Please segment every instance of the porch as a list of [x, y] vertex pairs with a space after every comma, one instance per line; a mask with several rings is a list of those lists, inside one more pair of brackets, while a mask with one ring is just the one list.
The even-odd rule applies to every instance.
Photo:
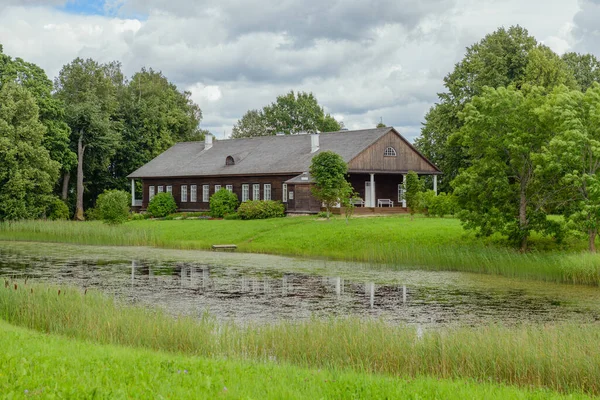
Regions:
[[[386, 207], [367, 207], [355, 206], [354, 210], [353, 215], [379, 215], [404, 214], [408, 213], [408, 208], [400, 206]], [[333, 208], [331, 211], [332, 214], [337, 215], [344, 215], [344, 207], [340, 208]], [[324, 207], [321, 211], [326, 211]]]

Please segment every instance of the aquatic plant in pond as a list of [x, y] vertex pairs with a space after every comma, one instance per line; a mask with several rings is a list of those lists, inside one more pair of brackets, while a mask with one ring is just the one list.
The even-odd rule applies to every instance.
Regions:
[[19, 281], [0, 288], [0, 317], [11, 323], [40, 331], [106, 343], [140, 347], [213, 357], [230, 357], [254, 360], [276, 360], [304, 366], [335, 368], [350, 368], [361, 371], [417, 377], [426, 375], [442, 378], [462, 379], [467, 378], [532, 387], [547, 387], [558, 391], [600, 394], [600, 331], [594, 326], [563, 325], [549, 326], [526, 325], [509, 329], [499, 326], [476, 328], [461, 328], [442, 331], [426, 331], [418, 335], [415, 327], [392, 327], [382, 322], [351, 319], [314, 320], [303, 323], [283, 323], [271, 325], [250, 325], [243, 327], [232, 324], [218, 324], [207, 314], [199, 321], [184, 317], [173, 319], [156, 310], [121, 305], [93, 291], [86, 292], [71, 288], [25, 284]]

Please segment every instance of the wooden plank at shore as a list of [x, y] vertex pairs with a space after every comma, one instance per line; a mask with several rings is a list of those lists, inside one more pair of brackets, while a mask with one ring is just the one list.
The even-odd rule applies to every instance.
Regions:
[[234, 244], [223, 244], [219, 245], [212, 245], [212, 249], [215, 250], [233, 250], [237, 249], [237, 246]]

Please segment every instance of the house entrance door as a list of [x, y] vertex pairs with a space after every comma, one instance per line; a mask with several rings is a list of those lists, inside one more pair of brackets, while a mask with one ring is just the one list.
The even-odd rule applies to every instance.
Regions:
[[371, 182], [366, 180], [365, 185], [365, 207], [375, 207], [375, 199], [371, 199]]

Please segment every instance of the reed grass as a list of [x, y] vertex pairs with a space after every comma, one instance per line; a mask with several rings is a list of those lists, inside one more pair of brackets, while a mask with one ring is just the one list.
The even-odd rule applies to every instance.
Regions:
[[238, 246], [239, 251], [375, 263], [392, 270], [411, 269], [469, 272], [501, 275], [506, 277], [574, 284], [600, 285], [600, 257], [586, 252], [584, 244], [574, 239], [560, 246], [547, 239], [536, 237], [532, 239], [532, 252], [521, 253], [507, 246], [498, 238], [480, 239], [463, 231], [458, 220], [448, 219], [417, 218], [413, 221], [406, 217], [357, 218], [346, 224], [343, 220], [321, 221], [308, 217], [253, 221], [225, 220], [133, 221], [120, 226], [111, 226], [96, 222], [22, 221], [0, 223], [0, 240], [42, 241], [97, 245], [115, 245], [148, 246], [179, 249], [210, 249], [212, 244], [232, 243]]
[[[167, 398], [184, 399], [213, 398], [268, 399], [391, 399], [464, 399], [491, 398], [514, 399], [558, 399], [567, 397], [548, 390], [532, 390], [467, 380], [441, 380], [426, 377], [407, 379], [348, 371], [307, 369], [281, 363], [199, 358], [195, 356], [170, 354], [148, 350], [96, 344], [52, 335], [43, 334], [10, 325], [0, 319], [0, 394], [7, 399], [33, 397], [79, 399], [104, 398], [109, 399], [162, 399]], [[588, 397], [568, 395], [570, 399]]]
[[597, 326], [561, 325], [550, 326], [526, 325], [510, 328], [495, 325], [478, 328], [462, 328], [420, 332], [410, 326], [391, 326], [376, 320], [340, 319], [318, 320], [297, 323], [283, 322], [272, 325], [255, 325], [239, 326], [232, 323], [219, 324], [207, 314], [200, 320], [182, 317], [174, 319], [157, 310], [124, 305], [96, 292], [62, 287], [26, 284], [22, 281], [7, 281], [0, 289], [0, 317], [10, 323], [39, 331], [108, 344], [139, 347], [198, 356], [289, 363], [304, 367], [354, 370], [363, 373], [377, 373], [407, 377], [428, 376], [445, 379], [468, 379], [527, 387], [546, 388], [565, 393], [583, 392], [596, 395], [600, 394], [600, 331]]

